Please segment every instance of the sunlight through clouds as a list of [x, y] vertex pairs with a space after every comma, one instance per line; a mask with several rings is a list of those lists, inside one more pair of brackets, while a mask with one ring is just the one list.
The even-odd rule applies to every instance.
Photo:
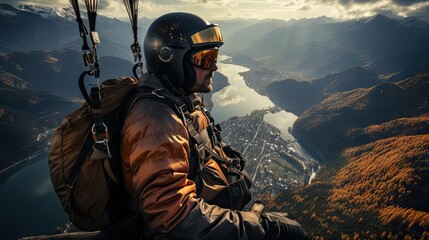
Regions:
[[[312, 18], [323, 16], [340, 19], [349, 19], [373, 16], [377, 14], [382, 14], [390, 16], [429, 16], [429, 1], [425, 0], [314, 0], [225, 0], [181, 0], [177, 1], [169, 0], [140, 0], [139, 7], [140, 10], [139, 17], [155, 18], [169, 12], [178, 11], [190, 12], [204, 17], [210, 20], [221, 20], [241, 18], [263, 19], [274, 18], [287, 20], [291, 19]], [[121, 0], [99, 0], [99, 7], [100, 14], [111, 17], [127, 20], [125, 9]], [[52, 6], [52, 0], [0, 0], [0, 2], [14, 4], [23, 4], [45, 6]], [[69, 0], [57, 0], [54, 5], [61, 6], [70, 6]], [[84, 10], [84, 0], [79, 2]]]

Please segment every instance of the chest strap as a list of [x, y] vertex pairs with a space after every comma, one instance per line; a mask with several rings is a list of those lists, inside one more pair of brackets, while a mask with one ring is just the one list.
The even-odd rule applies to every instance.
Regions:
[[178, 114], [182, 119], [184, 125], [188, 131], [190, 137], [194, 139], [195, 142], [193, 147], [197, 152], [199, 159], [204, 160], [206, 157], [206, 153], [204, 149], [204, 143], [205, 145], [204, 139], [199, 132], [195, 129], [191, 115], [184, 101], [179, 98], [170, 92], [164, 89], [156, 89], [151, 92], [159, 98], [166, 98], [172, 102], [174, 106], [174, 108]]
[[[203, 166], [205, 161], [211, 157], [211, 154], [207, 154], [207, 150], [213, 147], [215, 143], [213, 140], [213, 119], [206, 114], [205, 111], [202, 111], [209, 121], [209, 127], [201, 133], [196, 130], [193, 123], [193, 119], [184, 101], [179, 98], [167, 90], [163, 89], [156, 89], [152, 91], [152, 94], [159, 98], [164, 99], [175, 111], [181, 118], [185, 127], [186, 127], [189, 135], [193, 140], [193, 147], [198, 155], [200, 170]], [[205, 141], [208, 137], [209, 141]]]

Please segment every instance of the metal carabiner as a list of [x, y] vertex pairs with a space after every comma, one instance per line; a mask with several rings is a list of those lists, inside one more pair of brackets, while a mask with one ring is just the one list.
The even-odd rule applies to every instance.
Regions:
[[101, 143], [105, 144], [105, 140], [109, 140], [109, 136], [108, 129], [105, 123], [103, 123], [103, 127], [105, 128], [104, 134], [104, 138], [100, 140], [99, 138], [98, 140], [98, 135], [95, 130], [95, 124], [93, 124], [91, 131], [93, 135], [94, 141], [96, 143]]

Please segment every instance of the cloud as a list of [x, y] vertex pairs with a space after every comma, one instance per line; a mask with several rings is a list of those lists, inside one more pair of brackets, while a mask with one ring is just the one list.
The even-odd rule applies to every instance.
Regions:
[[409, 16], [420, 16], [427, 17], [428, 19], [429, 15], [429, 4], [427, 4], [427, 5], [420, 8], [414, 10], [410, 10], [408, 13]]
[[288, 3], [284, 3], [283, 6], [284, 7], [288, 7], [295, 6], [295, 2], [286, 2]]
[[97, 6], [99, 10], [109, 9], [108, 8], [110, 7], [111, 3], [110, 1], [99, 1], [98, 4], [98, 6]]
[[[176, 0], [155, 0], [156, 2], [156, 4], [161, 5], [177, 5], [178, 1]], [[150, 2], [148, 1], [140, 1], [140, 3], [146, 2]]]
[[311, 9], [311, 7], [307, 5], [305, 6], [304, 6], [298, 9], [298, 10], [303, 11], [307, 11]]
[[392, 0], [392, 2], [398, 5], [405, 6], [409, 6], [419, 3], [426, 3], [429, 1], [425, 0]]
[[[272, 18], [280, 18], [284, 19], [297, 18], [295, 19], [304, 18], [318, 17], [323, 15], [334, 18], [347, 19], [367, 17], [379, 14], [384, 14], [390, 16], [428, 16], [428, 11], [429, 1], [425, 0], [264, 0], [175, 0], [141, 0], [139, 4], [140, 11], [139, 16], [142, 17], [154, 18], [169, 12], [178, 11], [191, 12], [211, 20], [238, 18], [255, 18], [259, 19]], [[124, 19], [128, 18], [122, 1], [116, 0], [100, 0], [98, 4], [99, 13], [106, 16]], [[21, 4], [47, 6], [53, 7], [58, 6], [70, 6], [69, 0], [57, 0], [54, 5], [51, 0], [0, 0], [0, 2], [16, 5]], [[85, 9], [84, 0], [80, 0], [81, 10]]]
[[245, 98], [239, 95], [233, 94], [238, 90], [234, 87], [231, 86], [226, 88], [214, 95], [215, 98], [217, 98], [217, 103], [218, 101], [219, 106], [224, 107], [226, 106], [240, 103], [242, 101], [246, 100]]
[[352, 6], [368, 4], [366, 5], [378, 5], [382, 3], [393, 5], [392, 4], [399, 6], [410, 6], [412, 5], [428, 3], [428, 1], [426, 0], [307, 0], [306, 3], [310, 2], [314, 4], [321, 4], [339, 5], [344, 7], [348, 7]]
[[345, 18], [349, 19], [367, 17], [373, 16], [379, 14], [386, 15], [392, 17], [404, 14], [402, 8], [392, 4], [390, 0], [381, 0], [377, 1], [374, 1], [370, 3], [364, 3], [362, 2], [358, 4], [345, 5], [341, 5], [337, 8], [339, 18]]
[[323, 15], [335, 18], [346, 19], [360, 18], [373, 16], [379, 14], [381, 14], [392, 17], [397, 16], [418, 16], [416, 15], [424, 16], [427, 12], [426, 8], [429, 4], [429, 1], [425, 0], [306, 0], [306, 5], [311, 6], [311, 11], [314, 11], [323, 7], [330, 6], [330, 9], [325, 9], [331, 13]]
[[63, 5], [68, 5], [70, 4], [68, 0], [57, 0], [53, 6], [53, 4], [51, 0], [17, 0], [19, 1], [13, 0], [0, 0], [0, 3], [5, 3], [13, 5], [25, 4], [26, 5], [34, 5], [49, 6], [54, 7], [55, 4], [56, 5], [60, 6]]
[[188, 4], [194, 4], [198, 3], [209, 4], [222, 5], [230, 3], [230, 1], [228, 0], [180, 0], [180, 2]]
[[300, 8], [304, 7], [304, 5], [305, 1], [303, 0], [295, 0], [285, 3], [282, 4], [283, 7], [294, 7], [292, 6], [300, 7]]
[[342, 5], [358, 4], [368, 3], [375, 2], [377, 1], [369, 0], [339, 0], [339, 3]]
[[180, 2], [185, 4], [191, 7], [201, 6], [208, 8], [213, 8], [220, 7], [224, 6], [233, 7], [237, 6], [239, 3], [239, 1], [225, 0], [180, 0]]

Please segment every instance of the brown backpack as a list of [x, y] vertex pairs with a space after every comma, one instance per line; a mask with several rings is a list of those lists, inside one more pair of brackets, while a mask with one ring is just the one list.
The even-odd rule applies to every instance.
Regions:
[[[121, 220], [130, 218], [136, 213], [130, 210], [128, 197], [123, 184], [122, 169], [122, 162], [120, 152], [121, 130], [126, 116], [133, 105], [139, 98], [153, 99], [167, 104], [180, 116], [178, 109], [185, 107], [185, 103], [167, 91], [159, 89], [155, 90], [136, 87], [138, 82], [135, 78], [126, 77], [103, 81], [99, 91], [97, 87], [91, 90], [91, 97], [80, 87], [86, 101], [82, 107], [66, 116], [53, 135], [49, 157], [49, 163], [51, 178], [55, 191], [70, 219], [77, 228], [88, 231], [100, 230], [115, 223], [124, 223]], [[100, 137], [94, 129], [100, 115], [103, 121], [103, 129], [107, 129], [102, 135], [108, 139], [108, 143], [99, 141]], [[101, 100], [98, 104], [94, 104], [95, 100], [100, 99], [99, 92], [101, 96]]]
[[143, 95], [137, 91], [137, 79], [126, 77], [104, 81], [101, 85], [101, 102], [103, 119], [109, 134], [108, 138], [109, 152], [105, 148], [105, 144], [94, 143], [93, 131], [94, 114], [91, 106], [86, 103], [79, 109], [66, 116], [54, 134], [49, 155], [49, 164], [52, 183], [65, 211], [69, 214], [69, 218], [78, 229], [91, 231], [101, 229], [124, 218], [129, 217], [131, 213], [128, 208], [128, 199], [123, 186], [120, 152], [120, 133], [125, 114], [136, 100]]

